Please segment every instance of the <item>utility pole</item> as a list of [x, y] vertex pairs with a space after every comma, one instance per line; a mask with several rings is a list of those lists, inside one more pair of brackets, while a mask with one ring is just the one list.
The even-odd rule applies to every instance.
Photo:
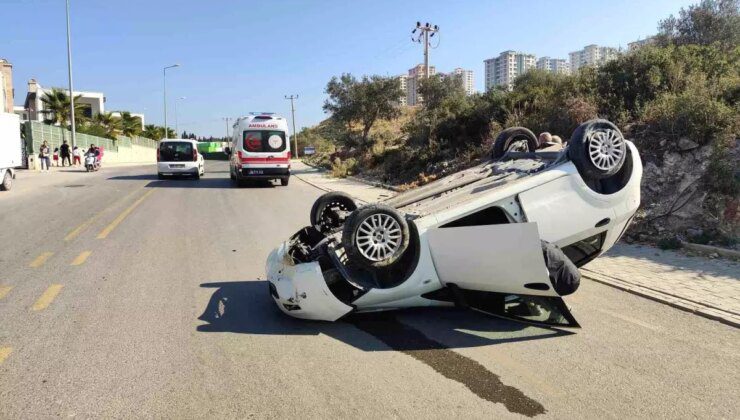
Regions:
[[223, 117], [222, 119], [225, 121], [226, 125], [226, 141], [229, 141], [229, 122], [230, 118], [228, 117]]
[[297, 134], [295, 126], [295, 118], [294, 99], [298, 99], [298, 95], [285, 95], [285, 99], [291, 101], [292, 124], [293, 129], [293, 133], [295, 148], [295, 152], [296, 156], [294, 157], [298, 158], [299, 157], [299, 153], [297, 139]]
[[70, 1], [66, 0], [66, 18], [67, 40], [68, 75], [70, 104], [71, 124], [71, 146], [73, 149], [76, 145], [76, 136], [75, 109], [73, 89], [72, 59], [71, 50], [70, 14], [69, 11], [70, 5]]
[[415, 28], [412, 31], [412, 42], [421, 43], [423, 39], [424, 49], [424, 64], [425, 78], [429, 78], [429, 54], [430, 38], [434, 36], [439, 31], [439, 27], [436, 25], [431, 25], [428, 22], [423, 25], [418, 21]]
[[164, 112], [164, 134], [163, 138], [166, 139], [168, 138], [167, 113], [167, 105], [166, 82], [166, 70], [172, 68], [179, 67], [179, 64], [174, 64], [174, 65], [163, 67], [163, 90]]

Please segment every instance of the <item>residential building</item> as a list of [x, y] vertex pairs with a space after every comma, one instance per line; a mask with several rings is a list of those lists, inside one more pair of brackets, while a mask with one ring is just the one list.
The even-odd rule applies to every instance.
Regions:
[[586, 66], [598, 67], [611, 60], [615, 59], [619, 54], [619, 50], [612, 47], [605, 47], [592, 44], [585, 47], [581, 50], [569, 53], [570, 59], [570, 70], [574, 72], [580, 68]]
[[406, 75], [399, 75], [398, 77], [400, 84], [400, 88], [403, 93], [402, 94], [399, 98], [399, 104], [402, 106], [407, 106], [408, 104], [407, 98], [408, 76]]
[[497, 86], [502, 86], [509, 90], [512, 88], [514, 80], [520, 75], [535, 67], [535, 55], [509, 50], [503, 52], [497, 57], [484, 60], [485, 66], [485, 88], [487, 91]]
[[542, 57], [537, 60], [536, 64], [536, 68], [542, 70], [552, 73], [561, 74], [570, 74], [570, 66], [567, 60], [547, 57]]
[[20, 117], [21, 121], [25, 121], [29, 120], [29, 113], [27, 109], [26, 109], [22, 106], [14, 106], [13, 108], [13, 112]]
[[473, 71], [460, 68], [456, 68], [447, 76], [454, 77], [459, 77], [462, 82], [463, 88], [467, 95], [473, 95], [475, 92], [474, 78]]
[[644, 46], [652, 44], [656, 41], [654, 36], [651, 36], [644, 39], [635, 41], [630, 43], [628, 43], [628, 49], [629, 51], [633, 51], [638, 49]]
[[[409, 69], [407, 79], [407, 106], [414, 106], [423, 102], [423, 98], [419, 95], [418, 90], [420, 82], [423, 79], [427, 77], [424, 64], [419, 64], [413, 68]], [[429, 66], [429, 76], [432, 76], [436, 74], [436, 68], [433, 66]]]
[[[24, 108], [28, 110], [29, 114], [29, 119], [37, 121], [42, 121], [49, 118], [49, 113], [41, 99], [47, 93], [52, 91], [52, 89], [43, 88], [35, 79], [30, 79], [28, 83], [28, 91], [24, 105]], [[76, 97], [76, 103], [84, 105], [84, 116], [91, 118], [98, 114], [105, 112], [105, 97], [103, 93], [97, 92], [76, 91], [72, 94]]]
[[0, 59], [0, 101], [0, 112], [9, 113], [13, 113], [14, 111], [13, 103], [14, 93], [12, 77], [12, 64], [4, 59]]
[[[131, 116], [140, 120], [141, 124], [141, 129], [144, 130], [145, 123], [145, 119], [144, 114], [138, 113], [130, 113]], [[111, 111], [111, 116], [120, 118], [121, 116], [121, 111], [113, 111], [112, 113]]]

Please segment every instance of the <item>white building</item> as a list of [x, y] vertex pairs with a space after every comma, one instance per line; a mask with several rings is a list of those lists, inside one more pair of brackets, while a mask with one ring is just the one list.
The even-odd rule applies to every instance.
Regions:
[[485, 87], [486, 91], [490, 90], [497, 86], [503, 86], [507, 89], [511, 90], [514, 80], [520, 75], [535, 67], [535, 55], [509, 50], [503, 52], [497, 57], [484, 60], [485, 68]]
[[[414, 106], [423, 102], [423, 98], [418, 94], [418, 88], [421, 80], [426, 77], [425, 67], [422, 63], [413, 68], [409, 69], [407, 79], [407, 106]], [[433, 66], [429, 66], [429, 76], [432, 76], [436, 74], [436, 68]]]
[[9, 113], [14, 112], [13, 105], [14, 92], [12, 78], [12, 64], [4, 59], [0, 59], [0, 112]]
[[400, 84], [400, 88], [403, 93], [399, 98], [399, 104], [402, 106], [407, 106], [408, 104], [407, 98], [408, 76], [404, 74], [405, 75], [399, 75], [398, 77]]
[[612, 47], [604, 47], [592, 44], [585, 47], [581, 50], [569, 53], [570, 59], [570, 69], [574, 72], [580, 68], [586, 66], [598, 67], [611, 60], [615, 59], [619, 54], [619, 50]]
[[475, 93], [474, 76], [473, 71], [460, 68], [456, 68], [447, 76], [455, 77], [459, 77], [462, 81], [463, 88], [467, 95], [472, 95]]
[[[28, 110], [30, 120], [43, 121], [50, 118], [49, 112], [41, 99], [46, 93], [50, 93], [53, 89], [42, 88], [40, 84], [34, 79], [30, 79], [28, 83], [28, 91], [24, 105], [24, 108]], [[76, 98], [76, 103], [82, 104], [85, 108], [83, 112], [85, 117], [91, 118], [98, 114], [105, 112], [105, 97], [103, 93], [99, 92], [95, 92], [75, 91], [73, 94]]]
[[570, 74], [570, 66], [567, 60], [547, 57], [542, 57], [537, 60], [536, 65], [537, 69], [546, 71], [551, 73], [562, 74]]

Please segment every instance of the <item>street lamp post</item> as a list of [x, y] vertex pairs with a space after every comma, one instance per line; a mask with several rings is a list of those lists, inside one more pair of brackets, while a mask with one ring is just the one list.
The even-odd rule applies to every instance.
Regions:
[[177, 105], [178, 101], [187, 99], [183, 96], [178, 98], [175, 103], [175, 123], [176, 127], [175, 130], [175, 134], [177, 137], [179, 132], [178, 123], [178, 110]]
[[172, 68], [179, 67], [181, 64], [173, 64], [175, 65], [168, 66], [163, 68], [163, 90], [164, 112], [164, 138], [167, 139], [168, 137], [167, 112], [167, 105], [166, 82], [166, 70]]
[[71, 50], [70, 14], [69, 11], [70, 1], [66, 0], [66, 19], [67, 41], [68, 74], [69, 89], [71, 122], [71, 145], [74, 149], [76, 143], [75, 110], [73, 88], [72, 59]]

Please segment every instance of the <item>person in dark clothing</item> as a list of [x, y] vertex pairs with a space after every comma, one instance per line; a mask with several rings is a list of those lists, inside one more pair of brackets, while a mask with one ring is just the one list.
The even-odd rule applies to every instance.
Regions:
[[67, 162], [68, 164], [69, 162], [69, 166], [73, 166], [70, 157], [70, 150], [69, 145], [68, 145], [66, 140], [64, 140], [62, 145], [60, 147], [60, 154], [62, 165], [62, 166], [66, 166], [65, 163], [65, 158]]

